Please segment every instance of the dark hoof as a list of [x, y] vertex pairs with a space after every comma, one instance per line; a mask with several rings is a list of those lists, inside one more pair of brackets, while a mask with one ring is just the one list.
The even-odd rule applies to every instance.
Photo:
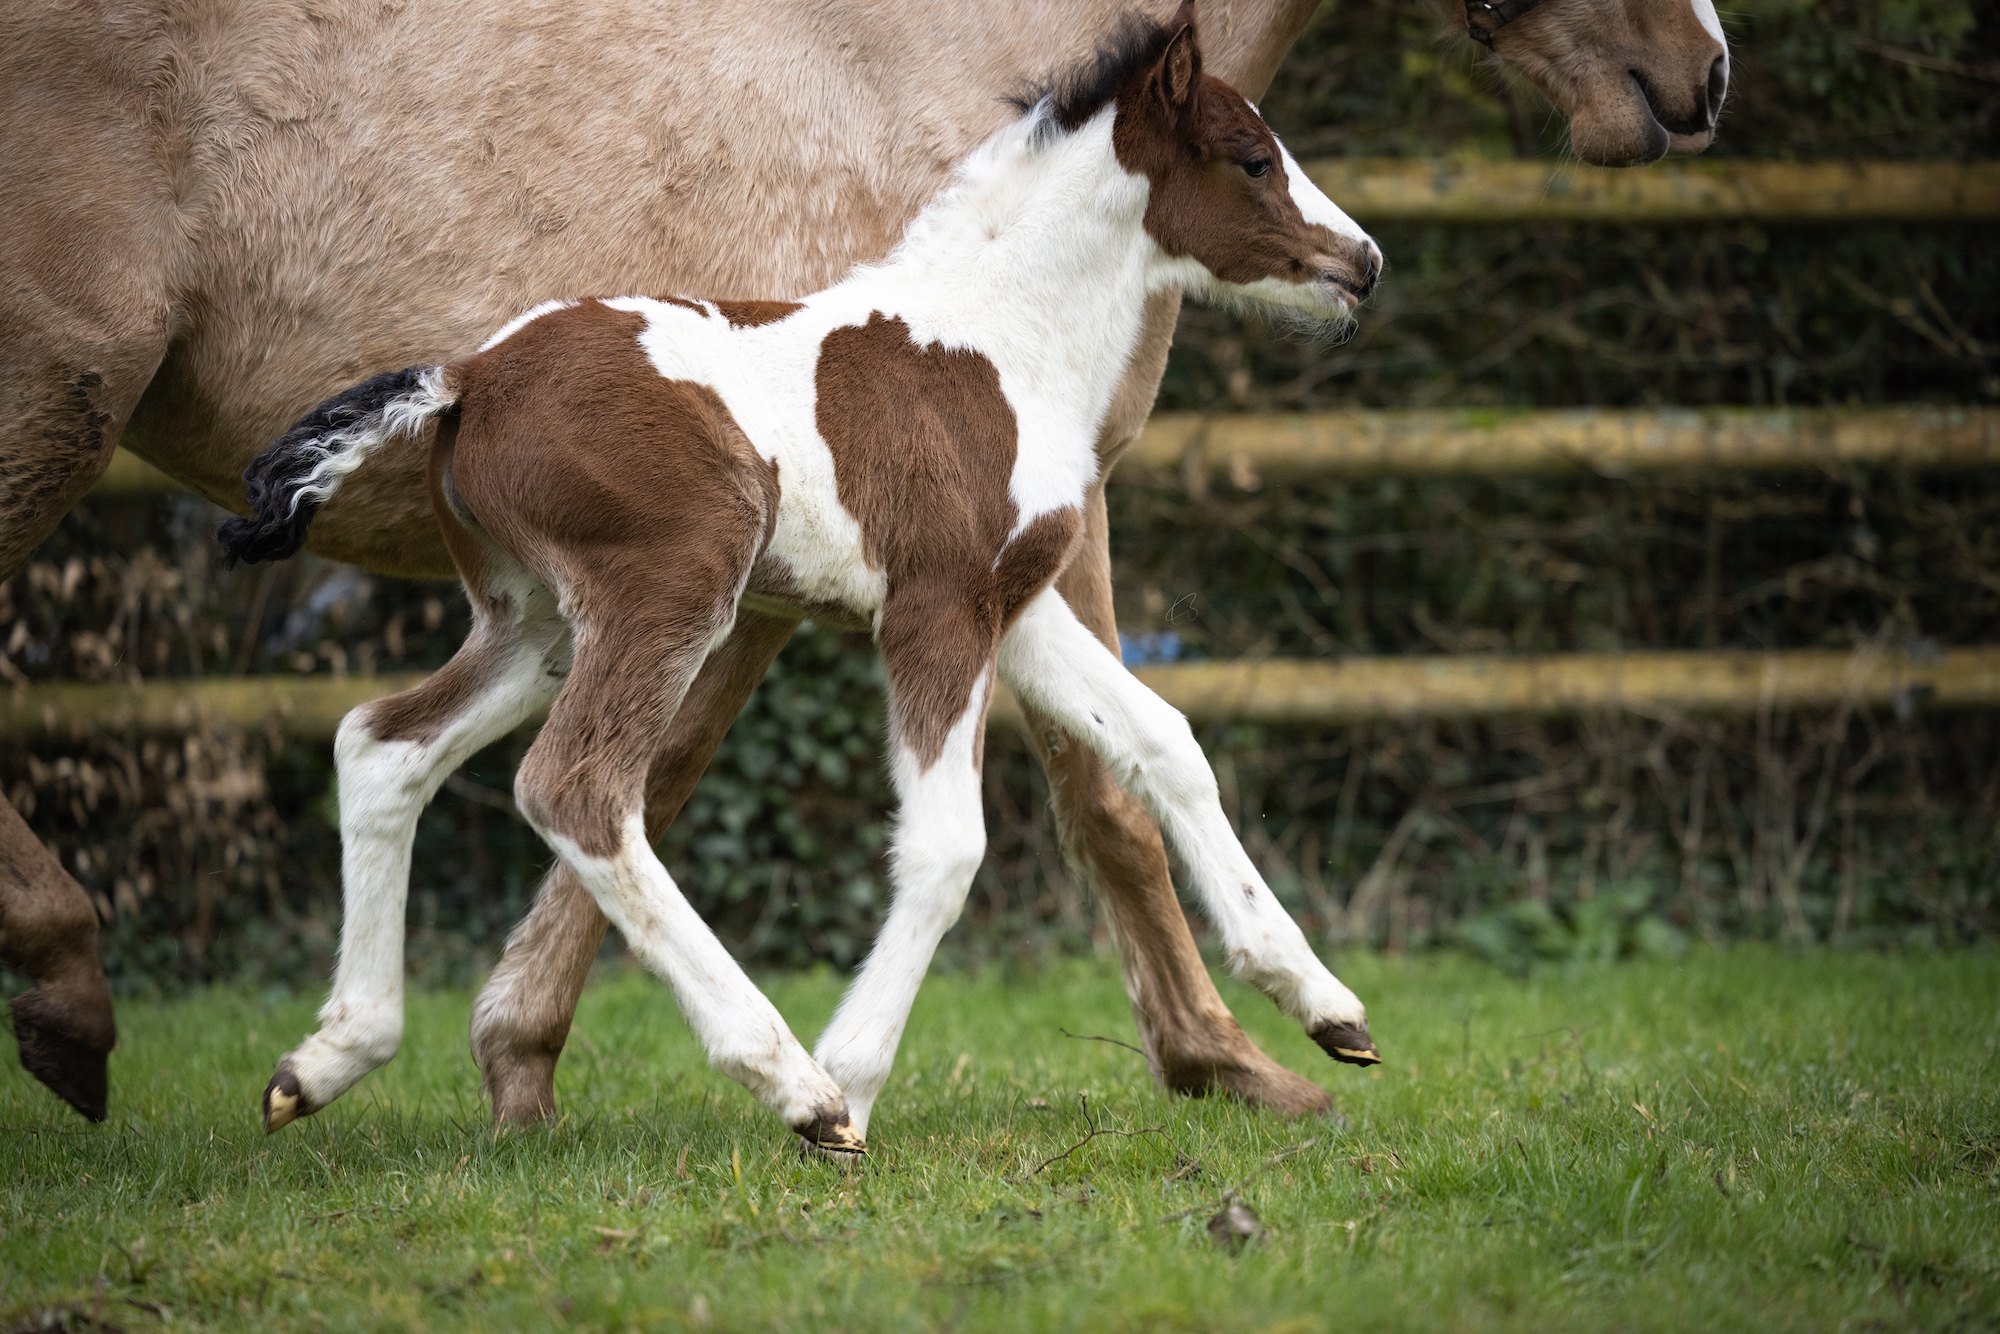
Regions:
[[1335, 1061], [1362, 1066], [1380, 1065], [1381, 1059], [1370, 1037], [1365, 1023], [1333, 1022], [1313, 1031], [1311, 1036]]
[[64, 1031], [49, 999], [31, 991], [15, 999], [10, 1009], [22, 1067], [80, 1114], [95, 1123], [106, 1119], [108, 1090], [107, 1051], [98, 1049]]
[[522, 1127], [546, 1121], [555, 1115], [556, 1107], [553, 1081], [555, 1057], [539, 1055], [533, 1058], [498, 1062], [484, 1073], [485, 1088], [491, 1102], [495, 1129]]
[[811, 1121], [790, 1127], [802, 1140], [802, 1153], [808, 1156], [823, 1156], [829, 1159], [849, 1163], [860, 1161], [867, 1153], [865, 1142], [853, 1126], [845, 1107], [835, 1111], [821, 1114]]
[[298, 1077], [288, 1061], [283, 1061], [263, 1093], [263, 1126], [267, 1134], [274, 1133], [301, 1117], [311, 1114], [318, 1109], [307, 1101], [302, 1092]]

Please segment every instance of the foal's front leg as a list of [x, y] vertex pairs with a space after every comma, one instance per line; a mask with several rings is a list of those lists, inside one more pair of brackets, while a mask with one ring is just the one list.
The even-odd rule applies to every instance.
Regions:
[[1301, 1022], [1327, 1053], [1343, 1063], [1377, 1064], [1361, 1001], [1324, 966], [1249, 859], [1222, 812], [1214, 774], [1183, 716], [1136, 679], [1053, 592], [1044, 592], [1026, 609], [1001, 642], [998, 672], [1025, 702], [1047, 714], [1099, 754], [1121, 783], [1151, 810], [1189, 870], [1195, 888], [1223, 940], [1232, 968]]
[[[991, 661], [979, 664], [972, 687], [955, 718], [936, 718], [926, 727], [909, 692], [892, 689], [891, 770], [899, 807], [891, 848], [892, 904], [868, 957], [816, 1047], [815, 1056], [841, 1086], [856, 1125], [865, 1134], [872, 1107], [888, 1077], [915, 996], [941, 938], [958, 918], [986, 848], [980, 781], [983, 731], [992, 678]], [[941, 744], [933, 751], [932, 739], [940, 732]]]

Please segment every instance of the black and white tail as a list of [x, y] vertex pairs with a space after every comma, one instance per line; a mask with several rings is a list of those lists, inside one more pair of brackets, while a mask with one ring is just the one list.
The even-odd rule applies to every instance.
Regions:
[[442, 366], [426, 366], [385, 373], [346, 390], [313, 409], [253, 460], [244, 473], [251, 516], [227, 520], [219, 530], [225, 566], [283, 559], [297, 552], [319, 507], [334, 494], [345, 478], [383, 445], [403, 434], [413, 434], [424, 422], [454, 407], [459, 399]]

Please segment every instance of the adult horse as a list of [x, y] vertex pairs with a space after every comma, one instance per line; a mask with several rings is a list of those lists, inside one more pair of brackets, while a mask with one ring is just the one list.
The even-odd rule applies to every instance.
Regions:
[[[205, 496], [240, 510], [243, 465], [303, 407], [376, 369], [461, 356], [507, 315], [548, 298], [593, 291], [805, 292], [884, 252], [961, 155], [1010, 115], [1006, 97], [1085, 52], [1121, 0], [1019, 0], [1004, 8], [888, 0], [753, 0], [737, 7], [623, 0], [328, 0], [288, 9], [236, 0], [11, 0], [0, 58], [0, 236], [0, 578], [15, 573], [124, 444]], [[1250, 1043], [1215, 992], [1183, 920], [1157, 829], [1085, 748], [1031, 716], [1067, 851], [1093, 880], [1113, 923], [1137, 1024], [1156, 1078], [1179, 1092], [1221, 1089], [1286, 1112], [1327, 1107], [1325, 1090], [1277, 1065]], [[1706, 146], [1727, 80], [1727, 56], [1711, 0], [1468, 0], [1471, 30], [1540, 85], [1570, 119], [1573, 148], [1591, 162], [1631, 163]], [[0, 801], [0, 957], [35, 980], [11, 1008], [23, 1064], [86, 1117], [101, 1118], [114, 1025], [88, 896]], [[499, 1121], [533, 1120], [553, 1109], [553, 1070], [606, 921], [573, 880], [554, 871], [476, 1005], [472, 1043]], [[409, 577], [451, 573], [418, 468], [406, 454], [362, 468], [316, 522], [313, 545], [322, 555]], [[796, 622], [748, 609], [700, 676], [649, 776], [647, 810], [656, 833], [672, 816]], [[1213, 0], [1203, 15], [1210, 71], [1256, 97], [1311, 13], [1315, 0]], [[1163, 367], [1177, 303], [1160, 299], [1104, 430], [1107, 457], [1141, 429]], [[1115, 635], [1102, 493], [1086, 504], [1086, 539], [1057, 589], [1096, 634]]]

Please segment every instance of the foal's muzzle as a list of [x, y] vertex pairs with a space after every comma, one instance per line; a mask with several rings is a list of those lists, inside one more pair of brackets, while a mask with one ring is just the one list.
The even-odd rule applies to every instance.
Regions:
[[1370, 239], [1352, 240], [1342, 237], [1340, 245], [1320, 257], [1317, 266], [1320, 281], [1338, 289], [1356, 303], [1363, 301], [1373, 292], [1383, 270], [1384, 261], [1381, 249]]

